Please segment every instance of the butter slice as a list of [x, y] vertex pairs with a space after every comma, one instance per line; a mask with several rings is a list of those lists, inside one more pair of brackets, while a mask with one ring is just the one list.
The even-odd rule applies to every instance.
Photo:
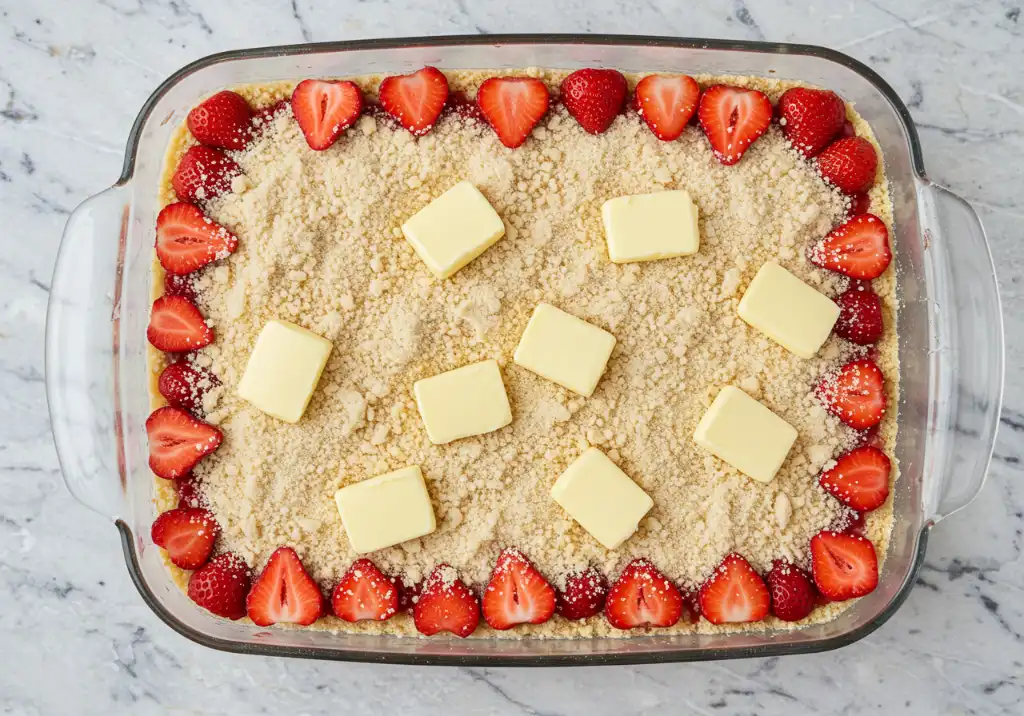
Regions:
[[418, 381], [413, 386], [419, 410], [431, 442], [435, 444], [444, 444], [458, 439], [488, 433], [506, 426], [512, 422], [512, 414], [498, 364], [495, 360], [486, 360]]
[[335, 495], [335, 500], [351, 545], [355, 552], [363, 554], [388, 547], [432, 533], [436, 526], [435, 517], [429, 495], [419, 466], [409, 466], [390, 473], [371, 478], [338, 490]]
[[403, 234], [432, 273], [441, 280], [451, 276], [481, 254], [501, 238], [505, 232], [503, 222], [485, 198], [473, 184], [463, 180], [435, 199], [402, 225]]
[[518, 345], [513, 357], [515, 363], [545, 378], [581, 395], [588, 397], [592, 395], [603, 373], [616, 342], [613, 335], [602, 329], [546, 303], [539, 303], [536, 308]]
[[332, 348], [330, 341], [302, 327], [286, 321], [271, 320], [262, 328], [237, 389], [237, 394], [263, 412], [290, 423], [296, 423], [301, 418], [318, 383]]
[[796, 429], [759, 402], [740, 389], [727, 385], [719, 393], [701, 420], [693, 436], [696, 443], [741, 472], [759, 482], [770, 483], [784, 461], [797, 437]]
[[640, 521], [653, 505], [653, 501], [647, 493], [634, 482], [599, 449], [592, 446], [569, 466], [557, 480], [551, 490], [551, 497], [592, 536], [606, 548], [610, 550], [616, 549], [636, 531]]
[[698, 210], [687, 192], [682, 190], [675, 190], [655, 193], [617, 197], [603, 203], [602, 214], [610, 259], [616, 263], [648, 261], [688, 255], [698, 252], [699, 246]]
[[831, 300], [776, 263], [769, 261], [762, 266], [742, 297], [738, 307], [738, 313], [743, 320], [797, 356], [807, 359], [813, 357], [827, 339], [840, 313], [840, 308]]

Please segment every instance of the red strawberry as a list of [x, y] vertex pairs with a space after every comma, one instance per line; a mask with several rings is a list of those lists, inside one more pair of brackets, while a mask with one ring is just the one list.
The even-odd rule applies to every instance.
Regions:
[[152, 525], [151, 536], [154, 543], [167, 551], [169, 559], [177, 566], [183, 569], [194, 570], [206, 563], [212, 553], [216, 539], [220, 532], [220, 527], [211, 513], [205, 509], [193, 508], [175, 508], [159, 515]]
[[398, 598], [399, 610], [404, 612], [411, 611], [418, 600], [423, 588], [423, 581], [406, 586], [401, 578], [395, 576], [390, 578], [398, 592]]
[[480, 607], [478, 599], [462, 581], [458, 579], [454, 569], [442, 563], [434, 569], [425, 581], [419, 598], [416, 602], [413, 613], [415, 625], [419, 632], [428, 636], [447, 631], [461, 638], [469, 636], [476, 628], [480, 619]]
[[246, 596], [250, 587], [250, 575], [248, 567], [244, 561], [232, 553], [226, 553], [216, 556], [206, 564], [191, 574], [188, 584], [187, 593], [192, 601], [216, 615], [233, 620], [239, 619], [246, 615]]
[[871, 202], [869, 195], [865, 193], [860, 193], [849, 196], [850, 204], [847, 214], [847, 218], [852, 217], [857, 215], [869, 213]]
[[515, 148], [523, 144], [534, 127], [547, 112], [550, 99], [548, 89], [540, 79], [521, 77], [497, 77], [486, 80], [480, 87], [477, 94], [477, 104], [484, 118], [497, 134], [499, 139], [506, 147]]
[[682, 616], [683, 602], [679, 589], [647, 560], [640, 558], [629, 563], [609, 591], [605, 607], [605, 614], [610, 624], [617, 629], [627, 629], [646, 626], [668, 627], [677, 623]]
[[264, 107], [256, 111], [252, 119], [253, 126], [252, 130], [254, 134], [264, 131], [272, 123], [279, 112], [290, 106], [290, 101], [283, 99], [275, 103]]
[[446, 110], [454, 113], [464, 119], [469, 119], [483, 121], [484, 119], [479, 107], [475, 101], [467, 97], [466, 92], [458, 91], [450, 92], [446, 105]]
[[202, 497], [198, 483], [191, 472], [174, 479], [174, 486], [179, 499], [177, 507], [181, 508], [193, 508], [201, 506]]
[[204, 457], [217, 449], [223, 438], [221, 431], [215, 427], [197, 419], [181, 409], [173, 407], [163, 407], [156, 410], [150, 415], [145, 424], [149, 443], [149, 464], [152, 471], [161, 478], [170, 479], [184, 476]]
[[861, 597], [873, 591], [878, 582], [878, 569], [876, 552], [871, 542], [863, 537], [825, 530], [812, 537], [810, 544], [813, 577], [818, 590], [831, 601], [841, 601]]
[[881, 421], [886, 408], [886, 397], [883, 374], [874, 362], [865, 359], [850, 362], [841, 367], [838, 372], [826, 376], [817, 387], [817, 395], [828, 411], [837, 416], [842, 422], [858, 430], [868, 429]]
[[482, 611], [485, 621], [494, 629], [505, 630], [522, 623], [540, 624], [549, 620], [555, 611], [555, 593], [552, 587], [537, 571], [525, 556], [517, 548], [506, 548], [499, 556], [489, 582], [484, 591], [482, 602]]
[[861, 284], [857, 283], [834, 300], [841, 310], [834, 329], [836, 334], [859, 345], [869, 345], [879, 341], [883, 332], [883, 318], [880, 298], [872, 290], [870, 284]]
[[834, 467], [824, 472], [819, 479], [820, 486], [834, 496], [841, 502], [854, 509], [863, 512], [876, 509], [884, 503], [888, 496], [891, 465], [889, 458], [878, 448], [870, 446], [861, 446], [848, 452], [838, 458]]
[[859, 536], [864, 536], [864, 531], [865, 527], [864, 520], [864, 514], [855, 510], [849, 509], [845, 509], [833, 522], [833, 526], [829, 528], [833, 531], [851, 534]]
[[220, 150], [202, 145], [195, 145], [187, 150], [180, 160], [172, 178], [172, 185], [179, 201], [196, 202], [212, 199], [231, 190], [231, 179], [242, 172], [237, 164]]
[[187, 125], [193, 136], [201, 143], [218, 148], [238, 150], [243, 149], [248, 142], [252, 112], [246, 100], [237, 93], [225, 90], [215, 94], [190, 111], [187, 117]]
[[713, 624], [757, 622], [768, 614], [770, 601], [769, 592], [763, 580], [745, 559], [737, 553], [727, 555], [700, 589], [700, 606], [702, 615]]
[[663, 141], [672, 141], [680, 136], [696, 111], [700, 96], [700, 90], [695, 80], [687, 75], [674, 76], [648, 75], [638, 83], [635, 90], [634, 106], [654, 134]]
[[804, 88], [792, 88], [783, 93], [779, 101], [782, 131], [795, 148], [808, 158], [815, 156], [824, 149], [841, 130], [846, 119], [846, 109], [843, 100], [832, 91]]
[[786, 560], [775, 560], [767, 576], [767, 584], [771, 599], [771, 611], [778, 619], [791, 622], [798, 621], [808, 616], [815, 607], [817, 596], [817, 592], [810, 578], [801, 570]]
[[324, 615], [324, 598], [317, 583], [308, 575], [295, 551], [290, 547], [284, 546], [275, 550], [265, 567], [254, 583], [246, 599], [246, 608], [249, 618], [259, 626], [268, 626], [278, 623], [290, 623], [308, 626]]
[[395, 615], [399, 608], [399, 590], [394, 582], [380, 571], [371, 560], [363, 558], [355, 561], [344, 575], [332, 592], [331, 601], [333, 613], [340, 618], [350, 622], [365, 620], [385, 621]]
[[766, 95], [758, 91], [723, 85], [715, 85], [704, 91], [699, 102], [698, 115], [700, 123], [711, 145], [715, 157], [724, 165], [732, 165], [737, 163], [751, 144], [765, 132], [771, 123], [773, 111], [770, 101]]
[[443, 110], [449, 95], [449, 88], [446, 76], [435, 67], [427, 66], [412, 74], [388, 77], [384, 79], [379, 88], [379, 99], [385, 110], [413, 135], [423, 135], [429, 132]]
[[214, 332], [206, 323], [202, 315], [194, 305], [183, 297], [163, 295], [154, 301], [147, 331], [147, 339], [157, 349], [168, 352], [182, 352], [196, 350], [212, 343], [214, 339]]
[[216, 384], [216, 378], [207, 371], [195, 368], [186, 361], [182, 360], [165, 367], [158, 380], [158, 390], [170, 405], [184, 409], [194, 414], [199, 413], [202, 409], [203, 396], [206, 390]]
[[685, 590], [681, 589], [683, 600], [683, 610], [682, 619], [691, 624], [698, 624], [701, 614], [699, 596], [699, 590]]
[[869, 280], [879, 277], [890, 264], [892, 257], [890, 248], [888, 231], [881, 219], [872, 214], [861, 214], [852, 218], [833, 230], [823, 239], [811, 245], [808, 254], [809, 260], [816, 265], [841, 273], [855, 279]]
[[608, 584], [603, 574], [593, 568], [587, 568], [586, 570], [569, 574], [566, 578], [565, 590], [557, 593], [556, 609], [559, 614], [566, 619], [577, 620], [594, 616], [602, 611], [608, 591]]
[[175, 274], [188, 274], [216, 260], [225, 258], [237, 249], [238, 239], [229, 231], [205, 216], [199, 208], [192, 204], [178, 202], [164, 207], [157, 217], [156, 230], [156, 253], [161, 264], [167, 272]]
[[194, 304], [198, 301], [197, 293], [194, 281], [194, 276], [165, 273], [164, 284], [164, 294], [171, 296], [179, 296], [184, 298]]
[[849, 137], [836, 140], [821, 152], [817, 158], [818, 168], [823, 177], [847, 194], [857, 194], [867, 191], [875, 182], [878, 159], [873, 145], [865, 139], [857, 137]]
[[346, 128], [352, 125], [359, 117], [363, 108], [363, 96], [358, 86], [349, 81], [327, 81], [307, 79], [297, 84], [291, 99], [292, 110], [310, 148], [317, 151], [325, 150], [332, 146]]
[[841, 138], [856, 137], [856, 131], [853, 124], [849, 120], [845, 120], [841, 129], [839, 133], [839, 137]]
[[626, 79], [620, 72], [612, 69], [596, 69], [588, 68], [574, 71], [563, 80], [560, 87], [561, 100], [569, 112], [586, 132], [593, 134], [600, 134], [606, 131], [622, 109], [628, 90]]

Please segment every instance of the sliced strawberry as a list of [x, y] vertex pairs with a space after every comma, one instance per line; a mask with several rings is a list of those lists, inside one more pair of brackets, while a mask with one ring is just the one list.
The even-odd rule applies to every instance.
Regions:
[[195, 277], [191, 275], [180, 275], [169, 273], [165, 273], [164, 284], [164, 294], [171, 296], [179, 296], [184, 298], [194, 305], [198, 299], [196, 286], [194, 281]]
[[816, 265], [835, 271], [856, 279], [868, 280], [876, 278], [884, 272], [891, 262], [892, 254], [889, 245], [889, 234], [884, 222], [874, 214], [862, 214], [853, 217], [832, 231], [823, 239], [811, 245], [808, 254], [809, 260]]
[[223, 437], [221, 431], [215, 427], [197, 419], [181, 409], [173, 407], [163, 407], [154, 411], [146, 420], [146, 428], [149, 445], [149, 465], [153, 472], [161, 478], [172, 479], [186, 475], [202, 458], [216, 450], [222, 442]]
[[561, 100], [569, 112], [586, 132], [593, 134], [601, 134], [608, 129], [623, 107], [628, 90], [626, 79], [621, 73], [613, 69], [599, 69], [587, 68], [574, 71], [563, 80], [560, 87]]
[[431, 129], [443, 110], [449, 95], [449, 88], [447, 79], [443, 73], [435, 67], [427, 66], [412, 74], [388, 77], [384, 79], [379, 88], [379, 99], [385, 110], [407, 130], [417, 136], [426, 134]]
[[461, 638], [469, 636], [476, 628], [480, 619], [480, 605], [478, 599], [458, 577], [454, 569], [447, 565], [443, 564], [437, 566], [425, 580], [422, 591], [414, 607], [413, 613], [415, 625], [419, 632], [428, 636], [447, 631]]
[[683, 602], [679, 589], [647, 560], [640, 558], [630, 562], [609, 590], [605, 607], [606, 618], [613, 627], [622, 630], [645, 626], [668, 627], [677, 623], [682, 616]]
[[865, 517], [863, 513], [850, 509], [845, 509], [838, 517], [830, 528], [833, 531], [851, 534], [859, 536], [865, 536], [864, 532], [865, 528]]
[[310, 148], [317, 151], [325, 150], [334, 144], [344, 130], [353, 124], [359, 117], [363, 108], [363, 96], [358, 86], [349, 81], [328, 81], [307, 79], [297, 84], [291, 99], [292, 110]]
[[842, 129], [846, 118], [846, 109], [843, 100], [833, 92], [826, 90], [803, 88], [791, 88], [783, 93], [779, 100], [780, 123], [784, 134], [794, 147], [808, 158], [815, 156], [825, 148]]
[[841, 129], [838, 136], [841, 138], [856, 137], [856, 131], [853, 124], [849, 120], [845, 120]]
[[817, 166], [823, 177], [847, 194], [856, 194], [866, 192], [875, 182], [878, 157], [873, 145], [865, 139], [857, 137], [848, 137], [836, 140], [822, 151], [817, 158]]
[[398, 604], [399, 611], [407, 612], [412, 610], [419, 597], [422, 592], [424, 582], [422, 581], [407, 586], [400, 577], [396, 576], [390, 578], [398, 593]]
[[172, 186], [178, 199], [185, 202], [198, 202], [215, 198], [231, 190], [231, 180], [242, 172], [237, 164], [220, 150], [202, 145], [195, 145], [187, 150], [180, 160], [172, 177]]
[[858, 193], [849, 197], [850, 203], [847, 213], [847, 218], [863, 214], [869, 213], [871, 202], [869, 195], [866, 193]]
[[275, 550], [265, 567], [254, 583], [246, 599], [246, 608], [249, 618], [259, 626], [268, 626], [278, 623], [290, 623], [308, 626], [324, 615], [324, 598], [317, 583], [308, 575], [295, 551], [290, 547], [284, 546]]
[[715, 157], [724, 165], [732, 165], [738, 163], [745, 152], [769, 127], [773, 112], [771, 102], [765, 94], [759, 91], [723, 85], [715, 85], [704, 91], [699, 102], [698, 115], [700, 123], [711, 145]]
[[238, 245], [238, 240], [230, 231], [206, 217], [200, 209], [192, 204], [178, 202], [167, 206], [158, 214], [156, 226], [156, 253], [161, 264], [167, 272], [174, 274], [188, 274], [216, 260], [224, 258], [234, 252]]
[[243, 149], [248, 142], [252, 111], [245, 99], [235, 92], [225, 90], [215, 94], [191, 110], [187, 117], [187, 124], [191, 133], [199, 142], [214, 147], [237, 150]]
[[216, 539], [220, 532], [220, 527], [211, 513], [205, 509], [193, 508], [175, 508], [159, 515], [152, 525], [151, 536], [154, 543], [167, 551], [169, 559], [177, 566], [183, 569], [194, 570], [206, 563], [212, 553]]
[[819, 479], [820, 486], [844, 504], [861, 512], [871, 511], [881, 506], [888, 497], [891, 463], [888, 457], [878, 448], [870, 446], [861, 446], [848, 452], [838, 458], [834, 467], [822, 473]]
[[350, 622], [357, 622], [363, 620], [385, 621], [395, 615], [399, 609], [399, 590], [394, 581], [381, 572], [371, 560], [363, 558], [355, 561], [332, 591], [331, 602], [333, 612], [337, 617]]
[[178, 508], [194, 508], [202, 506], [202, 497], [199, 485], [193, 474], [190, 472], [182, 476], [174, 479], [174, 485], [178, 498]]
[[767, 576], [767, 586], [770, 593], [772, 614], [783, 621], [793, 622], [806, 618], [814, 609], [817, 598], [817, 592], [810, 578], [801, 570], [786, 560], [775, 560]]
[[461, 91], [455, 91], [450, 93], [446, 105], [446, 111], [451, 112], [464, 119], [470, 119], [480, 121], [484, 121], [484, 117], [474, 99], [469, 99], [465, 92]]
[[499, 556], [489, 582], [483, 593], [482, 611], [485, 621], [494, 629], [505, 630], [522, 623], [540, 624], [547, 621], [554, 614], [556, 598], [554, 590], [519, 550], [515, 548], [506, 548]]
[[497, 134], [499, 139], [506, 147], [515, 148], [523, 144], [534, 127], [547, 112], [550, 100], [548, 89], [542, 81], [534, 78], [518, 77], [497, 77], [486, 80], [480, 87], [477, 94], [477, 103], [484, 118]]
[[841, 601], [861, 597], [874, 590], [878, 582], [878, 568], [876, 552], [871, 542], [862, 537], [825, 530], [812, 537], [810, 544], [813, 577], [818, 590], [831, 601]]
[[727, 555], [700, 589], [700, 606], [702, 615], [713, 624], [757, 622], [768, 614], [770, 602], [769, 592], [763, 580], [745, 559], [737, 553]]
[[853, 361], [844, 365], [835, 373], [826, 376], [817, 387], [817, 394], [827, 410], [837, 416], [842, 422], [858, 430], [864, 430], [876, 425], [882, 420], [886, 407], [886, 397], [883, 374], [873, 361], [863, 359]]
[[246, 596], [249, 590], [251, 581], [249, 568], [243, 560], [232, 553], [225, 553], [215, 557], [202, 567], [192, 573], [189, 579], [187, 591], [188, 596], [192, 601], [216, 615], [233, 620], [239, 619], [246, 615]]
[[170, 352], [182, 352], [196, 350], [212, 343], [214, 339], [214, 332], [207, 324], [198, 309], [184, 297], [164, 295], [154, 301], [147, 330], [147, 337], [150, 343], [159, 350]]
[[883, 322], [881, 300], [868, 283], [856, 283], [834, 300], [840, 309], [840, 314], [836, 322], [834, 330], [837, 335], [859, 345], [869, 345], [878, 341], [882, 336], [884, 327]]
[[635, 107], [655, 136], [664, 141], [671, 141], [680, 137], [696, 111], [700, 96], [699, 86], [693, 78], [685, 75], [672, 76], [650, 75], [643, 78], [636, 86], [634, 100]]
[[594, 616], [600, 613], [604, 606], [608, 590], [607, 579], [598, 571], [591, 567], [581, 572], [573, 572], [566, 577], [565, 589], [556, 594], [556, 611], [563, 617], [570, 620], [578, 620]]
[[255, 134], [265, 131], [274, 120], [278, 114], [290, 106], [289, 100], [283, 99], [257, 110], [252, 119], [252, 132]]
[[183, 360], [167, 365], [158, 380], [158, 390], [170, 405], [184, 409], [194, 414], [199, 414], [202, 410], [203, 397], [207, 390], [217, 384], [217, 380], [210, 372], [195, 367]]
[[681, 588], [683, 603], [683, 608], [682, 619], [691, 624], [696, 624], [699, 622], [701, 613], [699, 597], [699, 590], [685, 590]]

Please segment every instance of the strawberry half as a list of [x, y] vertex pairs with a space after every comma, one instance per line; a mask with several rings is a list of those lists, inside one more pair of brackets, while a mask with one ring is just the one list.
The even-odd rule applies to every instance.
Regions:
[[621, 73], [613, 69], [599, 69], [587, 68], [574, 71], [563, 80], [560, 87], [561, 100], [569, 112], [586, 132], [593, 134], [601, 134], [608, 129], [623, 107], [628, 90], [626, 79]]
[[165, 549], [171, 562], [183, 569], [194, 570], [206, 563], [212, 553], [216, 539], [220, 532], [220, 527], [211, 513], [205, 509], [180, 507], [161, 513], [154, 522], [151, 529], [151, 538], [155, 544]]
[[363, 558], [355, 561], [332, 591], [331, 602], [333, 613], [338, 617], [349, 622], [357, 622], [363, 620], [384, 621], [395, 615], [399, 609], [399, 590], [394, 581], [382, 573], [371, 560]]
[[200, 507], [202, 503], [202, 497], [199, 485], [193, 474], [190, 472], [173, 480], [175, 489], [178, 496], [178, 502], [177, 506], [180, 508], [191, 508]]
[[225, 149], [242, 150], [246, 145], [250, 136], [250, 127], [252, 112], [246, 100], [237, 93], [225, 90], [215, 94], [191, 110], [187, 116], [187, 125], [193, 136], [202, 144]]
[[190, 273], [216, 260], [224, 258], [234, 252], [238, 245], [238, 240], [230, 231], [206, 217], [200, 209], [192, 204], [179, 202], [165, 206], [158, 215], [156, 225], [156, 253], [161, 264], [168, 273], [183, 275]]
[[194, 304], [198, 301], [197, 292], [194, 280], [195, 277], [190, 275], [180, 275], [169, 273], [165, 273], [164, 284], [164, 294], [172, 296], [180, 296]]
[[860, 512], [870, 511], [878, 508], [885, 502], [889, 494], [889, 481], [891, 469], [891, 463], [888, 457], [878, 448], [871, 446], [862, 446], [849, 451], [837, 459], [835, 466], [821, 474], [819, 481], [820, 486], [844, 504]]
[[682, 616], [683, 602], [679, 589], [647, 560], [640, 558], [629, 563], [609, 591], [605, 606], [606, 617], [612, 626], [622, 630], [645, 626], [668, 627], [677, 623]]
[[246, 610], [250, 619], [259, 626], [268, 626], [278, 623], [291, 623], [308, 626], [324, 615], [324, 598], [317, 583], [308, 575], [295, 551], [290, 547], [284, 546], [275, 550], [264, 569], [254, 583], [246, 599]]
[[846, 424], [858, 430], [865, 430], [878, 424], [884, 415], [886, 407], [886, 398], [883, 373], [872, 360], [860, 359], [843, 365], [836, 373], [828, 375], [819, 383], [816, 392], [826, 409]]
[[759, 622], [768, 614], [770, 602], [769, 592], [763, 580], [745, 559], [737, 553], [727, 555], [700, 589], [699, 597], [701, 613], [712, 624]]
[[814, 609], [817, 599], [817, 592], [810, 578], [801, 570], [786, 560], [775, 560], [767, 576], [767, 586], [770, 593], [772, 615], [784, 621], [793, 622], [806, 618]]
[[413, 134], [419, 136], [429, 132], [444, 108], [449, 95], [449, 87], [447, 79], [443, 73], [435, 67], [427, 66], [412, 74], [388, 77], [383, 80], [378, 91], [380, 101], [385, 110], [406, 129]]
[[864, 536], [865, 522], [865, 514], [854, 510], [848, 509], [843, 511], [833, 522], [833, 525], [829, 529], [836, 532], [847, 533], [859, 536]]
[[222, 442], [223, 436], [219, 429], [195, 418], [183, 410], [173, 407], [163, 407], [156, 410], [148, 417], [145, 425], [149, 444], [149, 467], [157, 475], [168, 480], [184, 476], [204, 457], [217, 449]]
[[769, 127], [773, 112], [771, 102], [765, 94], [759, 91], [723, 85], [715, 85], [704, 91], [699, 103], [698, 112], [699, 121], [711, 145], [715, 157], [724, 165], [733, 165], [739, 162], [745, 152]]
[[458, 578], [454, 569], [444, 564], [437, 566], [425, 580], [422, 591], [414, 607], [413, 613], [415, 625], [419, 632], [428, 636], [434, 635], [442, 631], [447, 631], [461, 638], [468, 637], [476, 628], [480, 619], [480, 604], [476, 597], [464, 583]]
[[446, 104], [446, 111], [453, 113], [464, 119], [468, 119], [480, 121], [484, 121], [484, 118], [475, 100], [468, 98], [465, 92], [461, 91], [454, 91], [449, 94]]
[[578, 620], [588, 618], [599, 614], [604, 607], [609, 588], [605, 576], [595, 569], [591, 567], [581, 572], [570, 573], [566, 578], [565, 590], [556, 593], [556, 611], [564, 618], [571, 620]]
[[242, 172], [237, 164], [220, 150], [202, 145], [195, 145], [187, 150], [180, 160], [172, 177], [172, 186], [178, 199], [185, 202], [196, 202], [212, 199], [231, 190], [231, 180]]
[[214, 339], [214, 332], [207, 324], [201, 313], [193, 304], [183, 297], [164, 295], [154, 301], [147, 330], [147, 337], [150, 343], [159, 350], [170, 352], [182, 352], [196, 350], [212, 343]]
[[825, 530], [812, 537], [810, 544], [813, 577], [816, 585], [823, 596], [832, 601], [841, 601], [861, 597], [874, 590], [878, 582], [878, 569], [876, 552], [871, 542], [863, 537]]
[[506, 147], [515, 148], [523, 144], [534, 127], [548, 111], [550, 96], [546, 86], [540, 79], [521, 77], [497, 77], [486, 80], [480, 87], [477, 93], [477, 104], [484, 118], [497, 134], [499, 139]]
[[189, 579], [187, 591], [188, 597], [195, 603], [216, 615], [233, 620], [239, 619], [246, 615], [246, 596], [251, 584], [249, 568], [241, 558], [231, 553], [226, 553], [216, 556], [206, 564], [192, 573]]
[[850, 204], [847, 213], [847, 217], [852, 217], [861, 214], [869, 213], [871, 202], [869, 195], [866, 193], [858, 193], [849, 197]]
[[505, 630], [522, 623], [540, 624], [549, 620], [555, 611], [556, 598], [554, 590], [519, 550], [515, 548], [506, 548], [499, 556], [489, 582], [483, 593], [482, 611], [485, 621], [494, 629]]
[[170, 405], [181, 408], [195, 414], [199, 413], [202, 409], [203, 397], [206, 390], [217, 384], [216, 378], [207, 371], [196, 368], [183, 359], [167, 366], [161, 374], [158, 380], [158, 390]]
[[884, 222], [878, 217], [872, 214], [862, 214], [853, 217], [832, 231], [821, 240], [811, 245], [807, 257], [814, 264], [843, 274], [855, 279], [868, 280], [876, 278], [884, 272], [891, 262], [892, 254], [889, 245], [889, 234]]
[[856, 194], [866, 192], [875, 182], [878, 159], [876, 151], [871, 143], [861, 137], [847, 137], [836, 140], [822, 151], [817, 158], [817, 166], [824, 179], [830, 182], [846, 194]]
[[846, 109], [843, 100], [833, 92], [826, 90], [803, 88], [791, 88], [783, 93], [779, 100], [780, 125], [784, 134], [791, 144], [807, 158], [813, 157], [823, 150], [842, 129], [846, 118]]
[[834, 300], [839, 307], [840, 313], [834, 328], [836, 334], [859, 345], [869, 345], [878, 341], [882, 336], [884, 330], [881, 301], [868, 283], [856, 283]]
[[291, 100], [292, 110], [309, 147], [316, 151], [323, 151], [332, 146], [344, 130], [353, 124], [359, 117], [363, 108], [363, 96], [358, 86], [349, 81], [328, 81], [307, 79], [299, 83], [293, 92]]
[[254, 135], [258, 134], [266, 130], [280, 112], [281, 112], [291, 105], [289, 100], [283, 99], [264, 107], [256, 111], [252, 118], [252, 131]]
[[676, 140], [683, 132], [696, 111], [700, 97], [700, 88], [693, 78], [685, 75], [674, 76], [650, 75], [643, 78], [635, 87], [634, 106], [656, 137], [664, 141]]

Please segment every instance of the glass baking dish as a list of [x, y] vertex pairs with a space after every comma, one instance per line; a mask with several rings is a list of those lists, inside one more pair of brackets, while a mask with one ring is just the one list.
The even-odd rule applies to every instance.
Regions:
[[[864, 637], [885, 622], [904, 601], [923, 562], [929, 531], [937, 521], [968, 504], [983, 486], [1001, 406], [1003, 375], [1003, 331], [996, 277], [983, 228], [973, 209], [963, 200], [926, 179], [918, 137], [906, 105], [877, 73], [846, 55], [821, 47], [676, 38], [593, 35], [511, 35], [373, 40], [263, 48], [217, 54], [188, 65], [167, 79], [143, 105], [128, 139], [122, 175], [114, 186], [82, 203], [69, 218], [57, 258], [49, 304], [46, 335], [46, 387], [54, 437], [67, 486], [82, 503], [111, 518], [120, 531], [128, 569], [143, 599], [166, 624], [197, 643], [228, 651], [349, 661], [473, 665], [585, 665], [682, 661], [805, 653], [837, 648]], [[720, 635], [660, 635], [572, 640], [419, 639], [265, 628], [218, 619], [193, 604], [173, 583], [148, 535], [154, 513], [144, 422], [148, 414], [146, 340], [158, 181], [170, 132], [200, 98], [226, 86], [286, 79], [411, 71], [427, 64], [449, 69], [607, 66], [626, 71], [757, 75], [801, 80], [838, 91], [872, 126], [883, 151], [894, 206], [896, 263], [899, 279], [899, 355], [902, 372], [897, 453], [902, 473], [895, 490], [893, 535], [877, 589], [830, 622], [798, 630]]]

